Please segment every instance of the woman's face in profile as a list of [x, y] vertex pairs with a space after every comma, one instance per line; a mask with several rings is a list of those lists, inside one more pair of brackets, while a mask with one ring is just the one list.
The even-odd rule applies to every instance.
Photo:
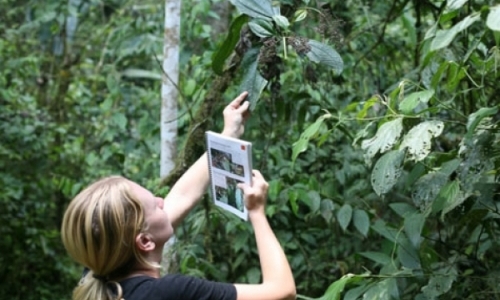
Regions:
[[132, 191], [142, 203], [144, 207], [146, 224], [146, 232], [150, 234], [157, 245], [162, 246], [173, 234], [173, 228], [167, 214], [164, 210], [164, 198], [154, 196], [151, 192], [134, 182], [131, 182]]

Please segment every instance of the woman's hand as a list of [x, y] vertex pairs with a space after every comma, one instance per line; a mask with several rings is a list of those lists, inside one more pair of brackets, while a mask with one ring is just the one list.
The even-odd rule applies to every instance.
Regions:
[[268, 188], [268, 184], [261, 174], [258, 170], [252, 170], [252, 184], [251, 186], [244, 184], [238, 184], [238, 188], [242, 189], [244, 194], [245, 204], [250, 214], [259, 213], [264, 214]]
[[221, 134], [231, 137], [235, 138], [239, 138], [243, 134], [244, 130], [244, 123], [249, 115], [248, 106], [249, 108], [249, 102], [244, 100], [248, 94], [247, 92], [243, 92], [236, 98], [225, 108], [223, 112], [224, 120], [224, 128]]

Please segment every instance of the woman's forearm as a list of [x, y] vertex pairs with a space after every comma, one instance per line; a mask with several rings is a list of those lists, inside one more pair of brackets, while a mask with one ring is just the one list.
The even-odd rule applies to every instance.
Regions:
[[189, 212], [199, 201], [203, 196], [207, 189], [209, 181], [208, 164], [208, 159], [206, 153], [205, 153], [188, 169], [174, 185], [168, 195], [166, 196], [165, 201], [164, 209], [167, 213], [173, 226], [176, 227]]
[[286, 299], [295, 296], [295, 284], [293, 275], [285, 254], [269, 224], [265, 215], [263, 212], [251, 212], [250, 217], [255, 233], [256, 242], [259, 254], [263, 280], [263, 285], [266, 285], [275, 290], [283, 292], [282, 299]]

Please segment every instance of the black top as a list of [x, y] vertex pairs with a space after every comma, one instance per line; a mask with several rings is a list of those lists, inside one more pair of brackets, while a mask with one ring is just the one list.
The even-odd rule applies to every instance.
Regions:
[[126, 279], [120, 282], [123, 292], [123, 299], [128, 300], [140, 300], [144, 299], [151, 300], [236, 300], [237, 296], [236, 289], [233, 284], [214, 282], [194, 277], [186, 276], [178, 274], [167, 275], [158, 279], [146, 276], [139, 276]]

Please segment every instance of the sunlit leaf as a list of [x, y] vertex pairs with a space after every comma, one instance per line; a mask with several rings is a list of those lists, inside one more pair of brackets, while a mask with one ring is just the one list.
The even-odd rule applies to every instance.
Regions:
[[423, 160], [430, 153], [431, 145], [431, 141], [433, 137], [439, 136], [442, 132], [444, 128], [443, 122], [439, 121], [427, 121], [419, 124], [411, 129], [405, 136], [400, 146], [401, 150], [408, 148], [408, 152], [411, 160], [419, 161]]
[[460, 9], [464, 4], [468, 2], [468, 0], [447, 0], [446, 7], [445, 6], [446, 11], [450, 11]]
[[319, 130], [325, 119], [329, 118], [332, 115], [328, 114], [325, 114], [317, 119], [313, 124], [309, 125], [306, 129], [301, 135], [298, 141], [293, 144], [292, 153], [292, 161], [295, 161], [299, 154], [307, 150], [307, 147], [309, 143], [310, 139], [314, 138], [318, 134]]
[[457, 34], [466, 29], [472, 24], [480, 19], [480, 13], [475, 13], [466, 17], [461, 21], [452, 27], [448, 29], [442, 30], [438, 30], [433, 40], [432, 40], [430, 49], [433, 51], [441, 49], [447, 47], [453, 40]]
[[251, 31], [256, 35], [262, 38], [269, 37], [273, 36], [274, 32], [272, 23], [268, 21], [260, 19], [254, 19], [247, 23]]
[[277, 26], [283, 28], [281, 29], [285, 29], [289, 27], [290, 25], [289, 21], [285, 16], [279, 15], [274, 15], [272, 18], [274, 22], [275, 22]]
[[392, 189], [392, 187], [396, 184], [398, 180], [401, 175], [402, 167], [402, 163], [404, 159], [404, 151], [394, 150], [385, 154], [378, 160], [373, 169], [371, 176], [371, 180], [372, 186], [375, 192], [380, 196], [385, 194]]
[[467, 137], [471, 137], [479, 123], [486, 117], [496, 114], [498, 111], [498, 107], [482, 107], [477, 111], [469, 115], [467, 125]]
[[490, 11], [487, 17], [486, 21], [486, 25], [492, 30], [496, 31], [500, 31], [500, 5], [496, 5], [498, 6], [494, 6], [490, 7]]
[[307, 17], [307, 10], [303, 9], [298, 9], [294, 14], [294, 22], [299, 22], [303, 20]]
[[361, 148], [366, 151], [365, 156], [365, 160], [370, 161], [380, 150], [380, 153], [384, 153], [391, 149], [395, 144], [399, 138], [401, 134], [403, 128], [402, 123], [403, 118], [398, 118], [394, 120], [384, 123], [378, 130], [374, 137], [370, 139], [362, 141]]
[[415, 108], [421, 103], [426, 103], [431, 99], [434, 94], [434, 90], [426, 90], [424, 91], [416, 92], [412, 93], [404, 98], [399, 105], [399, 108], [403, 113], [408, 114], [412, 113]]
[[233, 5], [237, 7], [240, 12], [249, 16], [253, 18], [260, 18], [262, 19], [271, 20], [276, 13], [275, 9], [273, 9], [272, 2], [269, 0], [230, 0]]
[[121, 72], [122, 76], [130, 78], [150, 79], [155, 80], [159, 80], [163, 79], [161, 73], [153, 71], [148, 70], [136, 69], [127, 69]]

